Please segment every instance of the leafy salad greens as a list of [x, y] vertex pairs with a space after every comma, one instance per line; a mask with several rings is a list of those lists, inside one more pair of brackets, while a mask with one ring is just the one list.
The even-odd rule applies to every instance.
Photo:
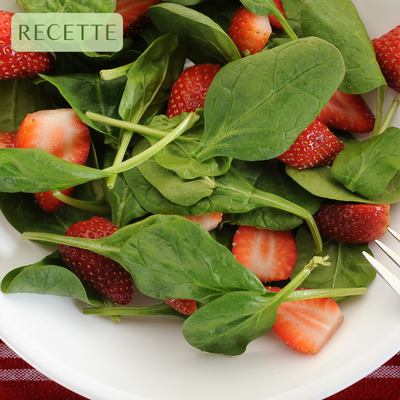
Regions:
[[[370, 252], [367, 244], [346, 244], [322, 239], [312, 216], [325, 200], [391, 204], [400, 201], [399, 168], [400, 136], [397, 128], [390, 127], [381, 132], [383, 103], [386, 84], [378, 66], [370, 39], [351, 0], [282, 0], [287, 19], [283, 18], [272, 0], [175, 0], [163, 2], [148, 9], [151, 23], [134, 39], [124, 39], [124, 49], [114, 54], [57, 53], [58, 69], [54, 75], [42, 75], [36, 80], [0, 81], [2, 111], [0, 122], [1, 131], [15, 131], [27, 113], [50, 108], [72, 107], [91, 130], [93, 145], [87, 166], [68, 163], [42, 150], [0, 149], [0, 207], [7, 220], [27, 239], [43, 243], [66, 244], [88, 249], [114, 259], [130, 272], [139, 292], [156, 299], [182, 298], [195, 300], [204, 305], [190, 317], [180, 314], [164, 304], [143, 308], [127, 307], [85, 308], [85, 314], [173, 315], [184, 318], [183, 333], [188, 342], [201, 350], [232, 355], [243, 354], [248, 343], [271, 329], [279, 304], [285, 301], [319, 297], [333, 297], [339, 301], [365, 292], [365, 288], [375, 277], [375, 272], [362, 255], [362, 251]], [[301, 171], [288, 167], [276, 159], [317, 116], [337, 89], [347, 93], [362, 94], [377, 89], [376, 127], [371, 138], [359, 142], [346, 132], [335, 132], [346, 145], [331, 167], [320, 167]], [[256, 276], [236, 261], [230, 250], [233, 233], [239, 224], [271, 229], [295, 231], [299, 257], [290, 282], [278, 293], [268, 292]], [[12, 270], [2, 279], [1, 290], [5, 293], [39, 293], [73, 297], [93, 306], [101, 306], [104, 300], [66, 268], [56, 251], [39, 262]], [[168, 119], [164, 114], [171, 86], [188, 61], [195, 63], [216, 63], [223, 66], [210, 86], [203, 109]], [[231, 16], [242, 4], [253, 13], [276, 15], [286, 30], [274, 33], [263, 52], [242, 58], [226, 31]], [[29, 12], [114, 12], [115, 1], [48, 2], [35, 0], [18, 3]], [[89, 219], [95, 215], [103, 215], [121, 228], [109, 237], [94, 241], [63, 236], [66, 229], [76, 222]], [[49, 190], [59, 191], [76, 185], [72, 198], [59, 197], [68, 204], [52, 214], [39, 210], [31, 193]], [[211, 233], [181, 216], [200, 215], [215, 212], [223, 213], [223, 224]], [[311, 289], [293, 292], [300, 284]]]

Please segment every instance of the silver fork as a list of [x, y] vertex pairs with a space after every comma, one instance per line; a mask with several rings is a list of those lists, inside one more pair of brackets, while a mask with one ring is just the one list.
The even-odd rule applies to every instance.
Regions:
[[[400, 279], [397, 277], [372, 256], [364, 251], [363, 254], [364, 256], [371, 265], [382, 277], [394, 290], [400, 297]], [[400, 256], [397, 254], [387, 246], [378, 240], [375, 240], [375, 242], [382, 250], [391, 259], [400, 267]], [[388, 228], [389, 233], [391, 233], [394, 238], [400, 242], [400, 235], [392, 229]]]

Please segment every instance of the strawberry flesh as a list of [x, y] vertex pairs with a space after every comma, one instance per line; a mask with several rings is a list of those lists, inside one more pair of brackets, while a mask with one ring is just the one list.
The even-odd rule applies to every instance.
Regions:
[[375, 51], [377, 61], [381, 69], [383, 75], [389, 87], [400, 93], [400, 25], [379, 38], [371, 40]]
[[[332, 298], [318, 298], [314, 299], [308, 299], [281, 303], [278, 308], [276, 321], [273, 327], [274, 331], [283, 342], [292, 349], [301, 353], [310, 354], [316, 354], [324, 347], [341, 325], [343, 321], [343, 315], [337, 303]], [[270, 291], [277, 292], [282, 289], [276, 288], [267, 288]]]
[[5, 80], [24, 79], [36, 77], [41, 73], [46, 74], [50, 74], [54, 72], [56, 68], [56, 61], [54, 57], [51, 53], [37, 52], [18, 52], [14, 51], [11, 45], [11, 19], [14, 14], [6, 11], [0, 11], [0, 80]]
[[15, 146], [16, 132], [0, 132], [0, 148], [15, 148]]
[[217, 73], [221, 68], [219, 65], [207, 63], [205, 64], [198, 64], [185, 69], [172, 86], [167, 111], [167, 117], [171, 118], [184, 112], [193, 112], [200, 108], [204, 108], [204, 103], [206, 95], [213, 79]]
[[272, 31], [270, 19], [267, 15], [263, 16], [255, 14], [249, 11], [242, 5], [234, 14], [230, 22], [227, 33], [234, 43], [243, 57], [251, 54], [255, 54], [262, 51], [267, 43]]
[[[68, 268], [78, 276], [82, 280], [94, 289], [111, 299], [114, 303], [123, 304], [129, 304], [132, 300], [133, 287], [130, 275], [121, 265], [109, 258], [91, 251], [71, 246], [59, 244], [59, 250], [61, 255]], [[74, 237], [92, 239], [99, 239], [104, 238], [114, 233], [118, 228], [111, 222], [104, 218], [94, 216], [91, 220], [78, 222], [67, 229], [65, 235]]]
[[190, 315], [194, 313], [197, 309], [197, 304], [195, 300], [179, 299], [173, 299], [169, 300], [164, 300], [169, 306], [183, 314]]
[[116, 4], [116, 8], [115, 12], [120, 14], [123, 19], [123, 34], [124, 38], [132, 37], [139, 33], [150, 21], [147, 11], [149, 7], [157, 4], [161, 1], [157, 0], [117, 0]]
[[210, 214], [205, 214], [197, 216], [184, 216], [184, 218], [197, 223], [204, 227], [207, 231], [210, 231], [216, 228], [222, 220], [222, 213], [208, 213]]
[[331, 165], [339, 152], [344, 149], [344, 145], [329, 129], [326, 125], [317, 120], [315, 120], [308, 128], [304, 130], [285, 153], [277, 157], [278, 159], [294, 168], [300, 169], [305, 169], [320, 166]]
[[240, 226], [234, 236], [232, 251], [237, 261], [255, 273], [256, 276], [263, 282], [268, 282], [284, 280], [289, 278], [294, 269], [297, 258], [297, 252], [295, 240], [292, 231], [277, 231], [247, 226]]
[[390, 222], [390, 204], [384, 204], [374, 205], [366, 204], [323, 204], [320, 208], [314, 215], [315, 221], [322, 236], [328, 239], [346, 243], [367, 243], [380, 237], [386, 232]]
[[375, 121], [375, 117], [361, 95], [353, 94], [346, 94], [337, 90], [318, 116], [317, 119], [328, 127], [358, 133], [367, 133], [373, 130]]

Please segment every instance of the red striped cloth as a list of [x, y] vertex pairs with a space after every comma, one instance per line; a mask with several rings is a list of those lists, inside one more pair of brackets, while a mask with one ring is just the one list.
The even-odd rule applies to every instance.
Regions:
[[[0, 400], [87, 400], [87, 399], [70, 391], [54, 382], [34, 369], [17, 355], [0, 340]], [[400, 400], [400, 352], [389, 361], [368, 376], [346, 389], [337, 394], [329, 397], [325, 400]]]

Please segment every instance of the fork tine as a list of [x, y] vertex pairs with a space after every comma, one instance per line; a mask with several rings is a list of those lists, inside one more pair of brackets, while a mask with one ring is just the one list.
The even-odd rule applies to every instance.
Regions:
[[388, 228], [388, 232], [392, 234], [392, 236], [396, 238], [398, 242], [399, 241], [400, 243], [400, 234], [399, 234], [392, 229], [390, 228]]
[[388, 255], [400, 268], [400, 258], [398, 254], [397, 254], [387, 246], [378, 240], [375, 240], [375, 242], [383, 251], [386, 255]]
[[400, 280], [385, 267], [379, 262], [369, 254], [367, 252], [363, 251], [362, 253], [367, 260], [371, 265], [382, 277], [392, 288], [400, 297]]

